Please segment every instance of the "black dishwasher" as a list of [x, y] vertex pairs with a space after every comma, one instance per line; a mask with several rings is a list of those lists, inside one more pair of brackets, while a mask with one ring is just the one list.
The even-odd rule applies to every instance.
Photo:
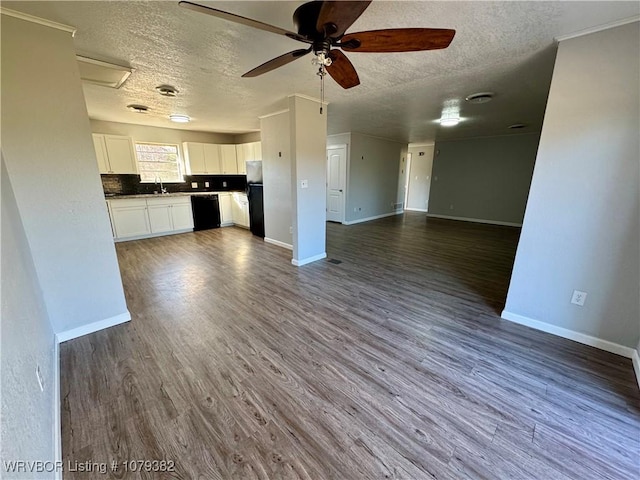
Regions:
[[216, 228], [220, 227], [221, 222], [220, 217], [219, 202], [218, 195], [193, 195], [191, 199], [194, 223], [194, 231]]

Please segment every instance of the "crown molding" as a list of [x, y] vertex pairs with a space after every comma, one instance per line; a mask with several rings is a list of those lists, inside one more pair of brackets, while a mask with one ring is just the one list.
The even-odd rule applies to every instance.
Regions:
[[0, 7], [0, 14], [9, 16], [33, 23], [39, 24], [45, 26], [70, 33], [73, 38], [77, 30], [76, 28], [63, 24], [31, 15], [29, 14], [13, 10], [2, 7]]
[[634, 15], [636, 16], [629, 17], [615, 21], [600, 25], [581, 30], [568, 34], [555, 37], [555, 40], [558, 42], [591, 34], [632, 23], [640, 21], [640, 15]]

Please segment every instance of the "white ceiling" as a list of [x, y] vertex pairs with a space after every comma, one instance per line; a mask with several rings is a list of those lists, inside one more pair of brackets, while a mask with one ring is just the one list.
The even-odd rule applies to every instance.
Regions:
[[[521, 122], [530, 126], [525, 131], [540, 131], [556, 51], [554, 38], [639, 14], [640, 2], [483, 2], [374, 1], [348, 32], [381, 28], [432, 27], [457, 29], [457, 33], [450, 47], [439, 51], [389, 54], [347, 53], [360, 75], [361, 85], [349, 90], [343, 90], [329, 78], [326, 84], [329, 133], [357, 132], [416, 143], [451, 138], [506, 134], [508, 125]], [[278, 55], [305, 46], [297, 41], [180, 8], [177, 1], [89, 1], [1, 2], [5, 7], [76, 27], [75, 43], [78, 54], [96, 59], [129, 65], [136, 70], [119, 90], [86, 84], [84, 88], [89, 114], [93, 119], [204, 131], [241, 133], [260, 129], [258, 117], [279, 109], [287, 95], [298, 93], [319, 98], [319, 81], [309, 56], [257, 78], [240, 78], [243, 73]], [[301, 2], [271, 1], [247, 2], [203, 2], [204, 4], [293, 30], [292, 13]], [[462, 121], [457, 127], [443, 128], [436, 123], [445, 101], [460, 101]], [[463, 97], [479, 91], [495, 91], [495, 100], [485, 105], [469, 105]], [[163, 98], [154, 89], [160, 84], [173, 84], [181, 93], [175, 98]], [[194, 120], [184, 127], [168, 121], [168, 113], [186, 113]], [[148, 105], [152, 111], [145, 116], [126, 110], [131, 103]]]

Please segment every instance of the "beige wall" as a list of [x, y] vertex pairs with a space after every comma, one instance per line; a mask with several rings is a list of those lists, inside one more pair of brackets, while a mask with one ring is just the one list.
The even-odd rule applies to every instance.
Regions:
[[[640, 289], [639, 218], [640, 214], [639, 183], [640, 121], [639, 70], [640, 23], [635, 23], [560, 42], [542, 132], [531, 188], [505, 309], [503, 317], [537, 323], [537, 328], [588, 336], [597, 339], [598, 346], [612, 347], [608, 342], [632, 349], [637, 345], [640, 332], [638, 293]], [[569, 303], [574, 289], [587, 292], [586, 304], [582, 307]]]
[[108, 216], [91, 136], [91, 131], [76, 60], [73, 39], [69, 33], [2, 15], [2, 149], [49, 316], [56, 333], [116, 317], [128, 315]]

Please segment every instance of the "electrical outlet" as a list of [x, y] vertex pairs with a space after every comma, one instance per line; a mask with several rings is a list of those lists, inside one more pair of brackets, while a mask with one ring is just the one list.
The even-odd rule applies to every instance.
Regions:
[[209, 182], [205, 182], [205, 188], [209, 188]]
[[196, 182], [192, 182], [191, 185], [193, 189], [197, 189], [198, 187], [198, 183]]
[[454, 209], [454, 205], [452, 204], [451, 203], [449, 209], [452, 210]]
[[224, 181], [222, 182], [222, 186], [226, 188], [227, 187], [227, 183], [228, 182]]
[[42, 392], [44, 392], [44, 380], [42, 376], [42, 375], [39, 364], [36, 367], [36, 374], [39, 386]]
[[289, 231], [289, 232], [291, 235], [293, 231], [292, 226], [290, 226]]
[[586, 292], [578, 291], [579, 290], [574, 290], [571, 300], [571, 303], [580, 306], [584, 306], [586, 300], [587, 294]]

